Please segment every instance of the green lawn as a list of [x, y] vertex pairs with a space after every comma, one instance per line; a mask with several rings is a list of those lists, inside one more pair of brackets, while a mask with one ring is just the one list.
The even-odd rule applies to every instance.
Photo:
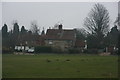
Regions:
[[[118, 72], [118, 65], [117, 60], [118, 62], [118, 57], [116, 56], [107, 56], [89, 55], [71, 54], [48, 54], [30, 55], [18, 55], [8, 54], [4, 54], [2, 58], [3, 58], [3, 78], [117, 78]], [[49, 62], [47, 62], [47, 59], [51, 61]], [[66, 61], [67, 59], [71, 61]]]

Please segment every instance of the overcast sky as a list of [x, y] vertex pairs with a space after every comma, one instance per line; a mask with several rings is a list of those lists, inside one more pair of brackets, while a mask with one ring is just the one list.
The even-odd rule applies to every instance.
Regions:
[[[12, 22], [14, 21], [12, 20], [17, 20], [20, 27], [21, 29], [21, 26], [25, 26], [28, 30], [30, 29], [30, 25], [31, 21], [32, 21], [36, 20], [38, 25], [42, 31], [43, 27], [46, 29], [50, 27], [52, 27], [57, 23], [59, 22], [63, 24], [63, 28], [81, 28], [83, 27], [84, 20], [87, 16], [93, 6], [94, 6], [95, 2], [63, 2], [3, 2], [2, 5], [2, 26], [5, 22], [8, 26], [9, 30], [13, 28]], [[110, 21], [111, 25], [109, 26], [113, 27], [113, 24], [117, 16], [118, 12], [118, 3], [116, 2], [103, 2], [105, 3], [100, 3], [104, 5], [109, 12], [110, 16]]]

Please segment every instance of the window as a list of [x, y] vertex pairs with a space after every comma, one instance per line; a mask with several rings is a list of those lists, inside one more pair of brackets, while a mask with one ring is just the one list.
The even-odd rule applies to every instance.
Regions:
[[49, 44], [52, 45], [53, 43], [52, 39], [51, 41], [50, 39]]

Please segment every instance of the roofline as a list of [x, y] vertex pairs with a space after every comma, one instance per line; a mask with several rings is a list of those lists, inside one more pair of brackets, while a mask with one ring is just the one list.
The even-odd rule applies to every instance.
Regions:
[[[74, 31], [76, 29], [61, 29], [64, 30], [73, 30]], [[61, 30], [59, 29], [46, 29], [49, 30]]]
[[47, 40], [72, 40], [73, 42], [73, 39], [44, 39]]

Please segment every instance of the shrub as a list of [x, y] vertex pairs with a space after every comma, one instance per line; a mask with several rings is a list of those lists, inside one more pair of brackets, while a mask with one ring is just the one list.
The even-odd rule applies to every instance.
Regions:
[[88, 53], [93, 54], [94, 54], [98, 53], [98, 49], [88, 49], [83, 52], [90, 54]]
[[80, 50], [75, 48], [72, 48], [67, 51], [70, 53], [80, 53]]
[[13, 51], [13, 49], [11, 48], [6, 47], [2, 47], [2, 53], [12, 53]]
[[52, 48], [49, 46], [39, 46], [35, 47], [35, 52], [38, 53], [51, 53], [52, 52]]
[[53, 47], [52, 50], [53, 53], [63, 53], [64, 51], [59, 47]]

